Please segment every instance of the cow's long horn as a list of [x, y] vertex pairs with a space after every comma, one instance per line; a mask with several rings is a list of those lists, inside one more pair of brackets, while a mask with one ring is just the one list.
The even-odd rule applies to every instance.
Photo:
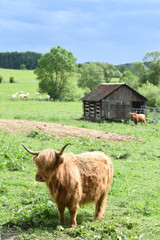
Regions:
[[38, 155], [39, 154], [39, 150], [38, 152], [34, 152], [32, 151], [22, 144], [22, 145], [30, 154], [34, 155]]
[[60, 157], [62, 155], [65, 148], [69, 145], [71, 144], [69, 143], [65, 145], [58, 154]]

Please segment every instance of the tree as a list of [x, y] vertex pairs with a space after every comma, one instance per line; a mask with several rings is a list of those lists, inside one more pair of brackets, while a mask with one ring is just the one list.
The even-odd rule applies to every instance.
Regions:
[[112, 64], [106, 63], [96, 62], [96, 64], [102, 68], [104, 73], [104, 79], [106, 83], [112, 81], [110, 80], [114, 77], [120, 77], [121, 75], [120, 71]]
[[25, 70], [26, 68], [25, 64], [21, 64], [20, 67], [21, 70]]
[[157, 61], [153, 61], [151, 64], [151, 70], [148, 77], [148, 81], [155, 85], [158, 85], [160, 82], [160, 59]]
[[39, 67], [35, 69], [34, 73], [37, 75], [37, 79], [39, 80], [39, 87], [41, 92], [46, 92], [54, 99], [63, 99], [68, 83], [73, 71], [75, 70], [76, 66], [76, 59], [71, 52], [67, 51], [59, 46], [51, 48], [50, 52], [46, 53], [42, 55], [38, 62], [39, 66]]
[[160, 59], [157, 61], [155, 61], [151, 62], [150, 67], [150, 69], [141, 76], [140, 77], [140, 83], [143, 84], [147, 82], [147, 81], [157, 86], [158, 84], [159, 86], [160, 80]]
[[127, 68], [126, 64], [120, 64], [122, 65], [117, 65], [116, 67], [118, 70], [119, 71], [122, 73], [127, 70]]
[[143, 61], [149, 61], [147, 62], [158, 61], [160, 58], [160, 51], [151, 51], [153, 52], [146, 53], [143, 59]]
[[145, 66], [146, 65], [141, 62], [134, 62], [131, 67], [132, 71], [136, 76], [141, 77], [148, 72], [149, 72], [149, 69]]
[[129, 71], [124, 71], [122, 74], [121, 78], [120, 76], [120, 82], [124, 82], [125, 83], [129, 86], [135, 89], [139, 88], [138, 87], [138, 78], [132, 74], [133, 73]]
[[81, 68], [80, 71], [81, 72], [80, 77], [78, 81], [78, 86], [82, 88], [88, 88], [89, 90], [93, 90], [95, 88], [104, 81], [104, 76], [103, 69], [95, 63], [84, 63]]
[[139, 89], [138, 87], [138, 92], [142, 94], [144, 96], [149, 100], [147, 103], [148, 106], [155, 107], [160, 107], [160, 89], [159, 87], [152, 84], [153, 83], [146, 82], [146, 84], [143, 84]]

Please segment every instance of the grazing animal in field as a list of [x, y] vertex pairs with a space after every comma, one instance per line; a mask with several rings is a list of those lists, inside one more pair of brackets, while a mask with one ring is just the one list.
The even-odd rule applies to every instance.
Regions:
[[22, 99], [24, 99], [25, 94], [22, 93], [18, 96]]
[[25, 94], [24, 93], [24, 98], [28, 99], [29, 97], [29, 93]]
[[28, 99], [29, 97], [29, 93], [25, 94], [22, 93], [18, 96], [22, 99]]
[[73, 153], [63, 153], [65, 148], [69, 143], [62, 148], [60, 152], [52, 149], [48, 149], [37, 152], [34, 152], [30, 150], [22, 144], [25, 149], [34, 156], [33, 159], [37, 167], [36, 180], [40, 182], [45, 182], [50, 192], [52, 199], [56, 202], [59, 212], [59, 218], [60, 224], [65, 224], [65, 220], [64, 211], [66, 206], [69, 210], [70, 214], [70, 227], [75, 227], [77, 224], [76, 219], [77, 209], [79, 208], [79, 204], [83, 203], [95, 202], [95, 214], [94, 219], [96, 220], [101, 219], [104, 212], [108, 193], [111, 185], [113, 174], [113, 166], [110, 158], [103, 153], [97, 151], [84, 153], [77, 155]]
[[17, 91], [16, 93], [12, 95], [12, 99], [15, 100], [18, 94]]
[[17, 96], [16, 94], [13, 94], [12, 97], [13, 100], [15, 100]]
[[139, 121], [142, 125], [143, 122], [145, 124], [146, 123], [145, 116], [144, 114], [138, 114], [134, 112], [129, 114], [133, 117], [133, 120], [136, 126]]
[[48, 95], [47, 94], [46, 98], [49, 102], [50, 96], [51, 95]]
[[39, 96], [39, 100], [43, 100], [42, 99], [41, 93], [38, 92], [35, 94], [38, 98]]

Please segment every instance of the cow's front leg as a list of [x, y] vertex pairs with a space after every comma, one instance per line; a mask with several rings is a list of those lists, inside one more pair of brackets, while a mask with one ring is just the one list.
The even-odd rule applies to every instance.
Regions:
[[64, 214], [65, 206], [60, 204], [57, 204], [59, 212], [59, 220], [60, 224], [64, 225], [65, 223], [65, 218]]
[[70, 220], [69, 225], [71, 227], [76, 227], [77, 223], [76, 220], [77, 210], [78, 206], [73, 206], [75, 207], [69, 207], [70, 216]]

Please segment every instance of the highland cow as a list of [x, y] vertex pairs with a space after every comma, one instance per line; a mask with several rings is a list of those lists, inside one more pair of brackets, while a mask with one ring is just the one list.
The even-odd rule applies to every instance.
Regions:
[[110, 158], [103, 153], [98, 151], [92, 152], [83, 153], [78, 155], [71, 153], [63, 153], [65, 148], [69, 143], [62, 148], [60, 152], [52, 149], [48, 149], [37, 152], [34, 152], [30, 150], [22, 144], [25, 149], [31, 154], [34, 155], [33, 159], [37, 167], [36, 180], [40, 182], [45, 182], [49, 190], [52, 200], [56, 202], [59, 212], [59, 218], [60, 224], [65, 224], [65, 220], [64, 211], [66, 206], [69, 210], [70, 216], [70, 227], [74, 227], [77, 225], [76, 218], [77, 210], [80, 204], [83, 204], [91, 202], [95, 202], [95, 214], [94, 219], [97, 220], [101, 219], [102, 215], [104, 214], [107, 197], [111, 185], [113, 174], [113, 166]]
[[142, 125], [143, 122], [145, 124], [146, 123], [145, 116], [144, 114], [138, 114], [134, 112], [129, 114], [133, 117], [133, 121], [135, 124], [136, 126], [139, 121]]

